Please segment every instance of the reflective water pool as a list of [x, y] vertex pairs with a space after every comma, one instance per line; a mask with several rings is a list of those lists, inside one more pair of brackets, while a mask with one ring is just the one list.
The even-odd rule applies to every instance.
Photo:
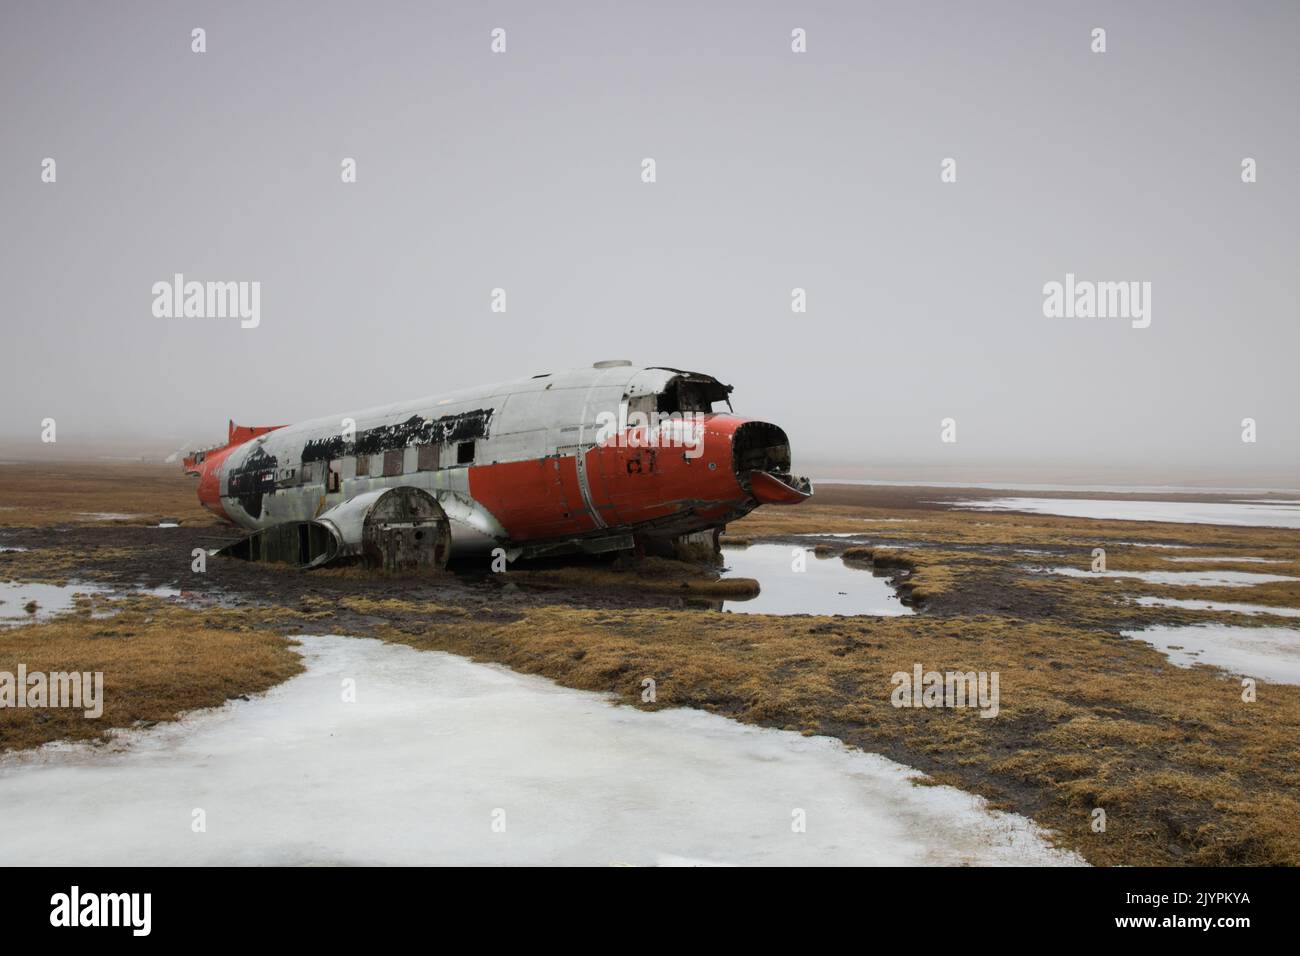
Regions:
[[757, 544], [744, 548], [726, 548], [723, 552], [726, 569], [723, 577], [744, 577], [757, 579], [762, 592], [751, 600], [724, 600], [722, 610], [740, 613], [790, 615], [794, 614], [895, 616], [913, 614], [912, 609], [902, 604], [895, 590], [884, 578], [876, 576], [869, 571], [848, 566], [838, 557], [818, 557], [809, 548], [776, 544]]
[[[168, 587], [144, 588], [124, 588], [84, 582], [75, 582], [63, 585], [9, 581], [0, 581], [0, 628], [36, 621], [43, 621], [72, 609], [77, 595], [95, 595], [108, 596], [134, 593], [171, 598], [179, 596], [181, 591]], [[31, 611], [27, 609], [33, 601], [35, 605]]]
[[1300, 506], [1274, 501], [1264, 501], [1248, 503], [1226, 502], [1137, 501], [1108, 499], [1025, 498], [1008, 497], [938, 502], [953, 508], [984, 511], [1011, 511], [1082, 518], [1140, 521], [1231, 525], [1261, 527], [1300, 528]]
[[1275, 627], [1236, 627], [1220, 625], [1195, 625], [1175, 627], [1162, 626], [1123, 632], [1124, 636], [1141, 640], [1158, 648], [1176, 665], [1186, 668], [1198, 663], [1218, 666], [1232, 673], [1276, 683], [1300, 684], [1300, 630]]
[[1175, 608], [1191, 610], [1202, 610], [1214, 612], [1237, 613], [1252, 616], [1267, 614], [1284, 617], [1300, 617], [1300, 609], [1269, 605], [1189, 599], [1179, 599], [1156, 597], [1137, 597], [1136, 603], [1142, 606]]
[[1073, 567], [1030, 567], [1025, 570], [1081, 578], [1132, 578], [1150, 583], [1177, 586], [1245, 587], [1257, 584], [1292, 581], [1297, 579], [1290, 576], [1256, 572], [1216, 570], [1196, 571], [1168, 571], [1110, 570], [1097, 572]]

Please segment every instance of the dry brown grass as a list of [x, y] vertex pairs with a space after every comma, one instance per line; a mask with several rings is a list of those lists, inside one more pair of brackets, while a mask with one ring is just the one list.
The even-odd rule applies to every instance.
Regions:
[[[0, 552], [0, 580], [65, 584], [72, 579], [85, 576], [82, 572], [90, 555], [85, 551], [75, 548], [41, 548], [41, 549], [17, 552]], [[129, 558], [139, 553], [136, 549], [124, 548], [101, 547], [93, 549], [94, 560], [111, 560]]]
[[[90, 464], [82, 462], [54, 462], [47, 464], [17, 463], [0, 466], [0, 521], [0, 525], [31, 527], [84, 523], [155, 525], [164, 518], [175, 518], [187, 524], [211, 525], [219, 522], [197, 502], [197, 479], [183, 475], [179, 464], [165, 465], [107, 462]], [[131, 515], [125, 519], [103, 522], [90, 515], [97, 512]]]
[[174, 719], [187, 710], [220, 705], [229, 698], [261, 692], [303, 670], [300, 657], [291, 650], [291, 640], [268, 630], [252, 630], [236, 612], [205, 612], [169, 607], [150, 601], [117, 602], [118, 615], [96, 620], [84, 604], [81, 613], [59, 617], [50, 621], [0, 631], [0, 671], [16, 674], [20, 662], [29, 672], [103, 672], [103, 716], [87, 720], [82, 711], [64, 708], [0, 708], [0, 751], [27, 749], [57, 740], [103, 739], [112, 729]]
[[971, 554], [933, 549], [924, 551], [906, 549], [853, 546], [841, 552], [842, 558], [851, 565], [863, 565], [882, 572], [905, 571], [907, 576], [898, 578], [895, 583], [899, 591], [908, 596], [912, 603], [922, 605], [937, 595], [944, 594], [957, 586], [961, 566], [970, 561]]

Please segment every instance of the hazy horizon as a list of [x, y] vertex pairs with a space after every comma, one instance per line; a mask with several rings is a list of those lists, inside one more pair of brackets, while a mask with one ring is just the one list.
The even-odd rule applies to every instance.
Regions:
[[[901, 477], [1142, 474], [1156, 483], [1277, 483], [1300, 470], [1300, 329], [1291, 282], [1300, 261], [1300, 186], [1288, 165], [1300, 150], [1297, 3], [1020, 5], [781, 3], [494, 5], [437, 10], [421, 3], [221, 4], [6, 4], [0, 12], [0, 232], [6, 354], [0, 458], [154, 454], [223, 440], [227, 418], [246, 425], [288, 422], [615, 358], [703, 371], [733, 385], [736, 411], [777, 422], [790, 434], [797, 470], [897, 471]], [[155, 317], [153, 285], [179, 272], [196, 281], [260, 282], [260, 320]], [[1149, 328], [1121, 318], [1045, 318], [1043, 286], [1072, 274], [1082, 281], [1151, 283]], [[44, 418], [57, 420], [58, 447], [39, 444]], [[1107, 52], [1090, 52], [1092, 28], [1106, 29]], [[957, 443], [941, 443], [941, 420], [956, 419]], [[1258, 182], [1242, 183], [1242, 158], [1257, 160]], [[807, 313], [791, 312], [791, 289], [806, 289]], [[940, 182], [942, 160], [957, 159], [957, 182]], [[807, 30], [807, 53], [791, 52], [792, 29]], [[191, 52], [192, 28], [206, 29], [206, 53]], [[508, 292], [507, 312], [490, 311], [494, 288]], [[357, 182], [341, 182], [343, 159], [356, 159]], [[656, 182], [640, 181], [644, 157], [656, 159]], [[1257, 421], [1257, 442], [1241, 441], [1243, 418]], [[507, 30], [507, 52], [490, 51], [496, 27]], [[42, 182], [44, 158], [57, 160], [57, 181]]]

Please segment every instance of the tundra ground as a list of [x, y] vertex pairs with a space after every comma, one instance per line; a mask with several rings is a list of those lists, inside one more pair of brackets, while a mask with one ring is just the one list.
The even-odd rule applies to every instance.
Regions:
[[[979, 493], [910, 488], [828, 486], [803, 507], [762, 509], [728, 529], [731, 547], [757, 540], [809, 545], [891, 578], [920, 612], [906, 618], [719, 614], [709, 602], [748, 585], [718, 582], [712, 568], [675, 562], [609, 562], [517, 568], [495, 575], [475, 567], [419, 579], [347, 569], [309, 573], [209, 558], [205, 574], [191, 572], [191, 553], [236, 537], [196, 505], [192, 482], [158, 466], [0, 465], [0, 546], [29, 549], [0, 553], [0, 580], [178, 586], [179, 602], [138, 595], [84, 603], [66, 616], [0, 631], [0, 670], [104, 670], [107, 687], [104, 719], [93, 722], [37, 721], [39, 711], [0, 711], [0, 749], [14, 749], [167, 717], [271, 686], [298, 671], [287, 636], [303, 632], [370, 636], [502, 663], [570, 686], [614, 693], [632, 707], [698, 707], [751, 723], [829, 735], [919, 768], [938, 781], [984, 795], [998, 808], [1024, 813], [1055, 832], [1057, 841], [1098, 864], [1300, 864], [1300, 686], [1260, 683], [1255, 701], [1245, 702], [1241, 680], [1211, 667], [1177, 668], [1154, 649], [1119, 632], [1156, 624], [1223, 622], [1241, 626], [1287, 626], [1288, 619], [1138, 606], [1139, 594], [1300, 608], [1300, 580], [1238, 588], [1156, 585], [1129, 578], [1053, 576], [1033, 570], [1044, 565], [1089, 569], [1094, 548], [1105, 548], [1108, 568], [1130, 570], [1255, 570], [1300, 578], [1300, 548], [1295, 531], [953, 511], [935, 501]], [[891, 704], [891, 674], [923, 669], [999, 672], [1000, 714], [987, 720], [976, 710], [898, 708]], [[646, 676], [656, 682], [656, 702], [641, 701]], [[1222, 562], [1232, 556], [1268, 558], [1267, 565]], [[859, 543], [803, 535], [860, 535]], [[1105, 831], [1093, 830], [1096, 809], [1105, 810]]]

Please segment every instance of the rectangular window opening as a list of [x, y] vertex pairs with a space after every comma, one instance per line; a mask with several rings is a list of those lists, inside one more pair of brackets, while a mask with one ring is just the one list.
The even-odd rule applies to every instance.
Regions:
[[383, 464], [383, 475], [386, 477], [402, 475], [404, 468], [404, 449], [396, 449], [384, 451]]

